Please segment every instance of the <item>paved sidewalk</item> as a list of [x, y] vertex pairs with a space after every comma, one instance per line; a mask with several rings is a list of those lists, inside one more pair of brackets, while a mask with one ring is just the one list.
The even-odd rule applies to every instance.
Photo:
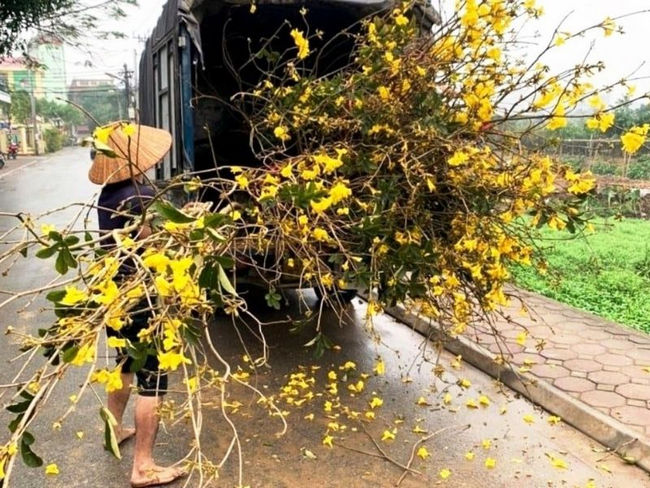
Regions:
[[[631, 428], [650, 440], [650, 335], [646, 335], [547, 298], [531, 293], [522, 292], [530, 309], [530, 317], [523, 313], [518, 303], [514, 303], [504, 312], [528, 330], [528, 337], [521, 337], [523, 329], [502, 319], [496, 325], [499, 337], [505, 342], [512, 356], [511, 362], [523, 373], [529, 372], [536, 377], [545, 380], [566, 393]], [[488, 331], [481, 331], [475, 338], [477, 342], [497, 355], [502, 347]]]
[[[475, 325], [470, 333], [454, 338], [443, 337], [446, 350], [462, 355], [464, 360], [494, 377], [531, 400], [632, 462], [650, 472], [650, 336], [641, 333], [533, 293], [517, 290], [515, 294], [523, 299], [530, 313], [523, 311], [520, 302], [515, 300], [504, 312], [504, 318], [497, 321], [493, 330], [485, 323]], [[430, 335], [436, 324], [429, 319], [413, 315], [401, 307], [395, 307], [388, 312], [423, 334]], [[500, 356], [507, 358], [507, 363], [498, 360]]]

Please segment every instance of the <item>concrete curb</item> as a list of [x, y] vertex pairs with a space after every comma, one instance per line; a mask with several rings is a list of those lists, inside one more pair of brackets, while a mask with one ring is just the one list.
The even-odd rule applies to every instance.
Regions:
[[462, 356], [464, 361], [495, 378], [553, 414], [562, 417], [563, 421], [621, 455], [633, 459], [637, 466], [650, 473], [650, 439], [639, 437], [639, 434], [625, 425], [578, 400], [544, 380], [536, 377], [529, 373], [523, 377], [508, 367], [495, 363], [491, 352], [463, 336], [453, 338], [443, 333], [431, 320], [408, 312], [401, 306], [385, 309], [388, 314], [408, 325], [418, 332], [429, 337], [433, 333], [442, 340], [445, 348], [454, 354]]

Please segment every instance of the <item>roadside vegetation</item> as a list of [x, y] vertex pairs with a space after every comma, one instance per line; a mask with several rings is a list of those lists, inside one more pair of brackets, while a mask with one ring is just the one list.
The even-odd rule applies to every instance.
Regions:
[[544, 275], [534, 268], [517, 266], [512, 269], [515, 281], [518, 285], [546, 296], [640, 330], [650, 333], [650, 221], [638, 219], [610, 219], [594, 220], [594, 233], [577, 238], [565, 231], [544, 230], [538, 242], [545, 250], [550, 270]]

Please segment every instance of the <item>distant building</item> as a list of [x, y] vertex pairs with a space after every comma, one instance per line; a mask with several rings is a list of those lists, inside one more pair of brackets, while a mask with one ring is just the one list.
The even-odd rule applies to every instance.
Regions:
[[65, 98], [66, 94], [66, 71], [64, 47], [63, 43], [58, 39], [51, 36], [41, 35], [33, 40], [31, 44], [30, 55], [37, 62], [43, 66], [42, 85], [42, 93], [35, 93], [36, 98], [40, 98], [44, 97], [49, 100], [53, 100], [58, 97]]
[[[113, 79], [109, 78], [86, 79], [76, 78], [71, 81], [71, 82], [68, 88], [68, 99], [76, 103], [80, 103], [81, 95], [86, 94], [91, 94], [98, 97], [106, 95], [108, 93], [117, 93], [121, 88], [116, 85]], [[123, 112], [123, 104], [120, 97], [116, 97], [117, 108], [121, 119]]]
[[4, 82], [0, 81], [0, 129], [5, 128], [5, 125], [8, 124], [9, 111], [11, 103], [11, 97], [9, 93], [8, 88]]
[[33, 85], [34, 94], [36, 98], [41, 98], [45, 96], [43, 69], [31, 69], [23, 59], [19, 58], [6, 57], [0, 59], [0, 85], [6, 86], [8, 92], [19, 91], [25, 91], [30, 92]]
[[106, 91], [112, 89], [118, 89], [113, 80], [109, 78], [88, 79], [74, 78], [68, 87], [68, 98], [77, 102], [79, 94], [86, 93], [93, 93]]

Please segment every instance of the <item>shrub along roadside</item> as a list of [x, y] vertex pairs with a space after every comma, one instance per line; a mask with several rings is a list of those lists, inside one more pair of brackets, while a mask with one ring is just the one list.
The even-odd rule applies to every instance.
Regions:
[[650, 243], [650, 222], [636, 219], [624, 219], [620, 221], [609, 219], [602, 219], [595, 222], [597, 232], [583, 238], [572, 238], [566, 231], [544, 231], [538, 245], [548, 249], [547, 257], [550, 271], [545, 275], [530, 267], [513, 267], [512, 272], [516, 283], [524, 288], [626, 325], [650, 333]]

